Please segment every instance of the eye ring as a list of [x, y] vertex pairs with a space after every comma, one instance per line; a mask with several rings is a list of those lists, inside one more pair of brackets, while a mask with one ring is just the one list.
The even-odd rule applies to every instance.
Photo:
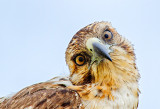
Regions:
[[84, 56], [83, 55], [79, 55], [75, 57], [75, 63], [80, 66], [84, 65], [86, 61]]
[[107, 40], [111, 40], [113, 38], [113, 34], [108, 30], [104, 32], [104, 38]]

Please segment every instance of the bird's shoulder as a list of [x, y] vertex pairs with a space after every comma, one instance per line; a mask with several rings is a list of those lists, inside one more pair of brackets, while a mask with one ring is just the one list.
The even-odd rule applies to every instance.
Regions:
[[58, 108], [56, 109], [70, 108], [68, 109], [72, 108], [75, 109], [80, 108], [81, 104], [81, 99], [76, 91], [67, 88], [67, 85], [72, 85], [68, 78], [61, 77], [57, 77], [45, 82], [44, 82], [32, 85], [25, 88], [20, 91], [11, 97], [9, 98], [2, 98], [4, 99], [2, 103], [0, 104], [0, 108], [5, 109], [16, 109], [20, 108], [33, 109], [42, 109], [46, 108], [49, 109], [53, 109]]

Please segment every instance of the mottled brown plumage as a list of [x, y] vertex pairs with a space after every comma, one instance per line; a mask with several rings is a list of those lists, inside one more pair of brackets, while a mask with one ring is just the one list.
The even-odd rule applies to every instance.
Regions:
[[31, 109], [68, 109], [79, 109], [81, 101], [79, 95], [74, 91], [67, 88], [63, 85], [56, 85], [51, 82], [43, 82], [45, 83], [41, 83], [33, 85], [23, 89], [16, 94], [10, 99], [6, 100], [0, 105], [0, 109], [22, 109], [26, 108]]
[[36, 84], [23, 89], [12, 97], [8, 98], [1, 103], [0, 107], [5, 109], [7, 106], [7, 109], [12, 108], [28, 107], [29, 109], [36, 108], [54, 108], [65, 108], [63, 109], [69, 108], [77, 109], [75, 108], [96, 109], [135, 109], [138, 107], [139, 97], [138, 81], [140, 77], [136, 66], [134, 50], [132, 45], [129, 41], [118, 34], [116, 30], [112, 27], [110, 23], [106, 22], [95, 22], [85, 27], [80, 30], [74, 35], [67, 48], [66, 53], [66, 62], [69, 68], [70, 72], [69, 78], [55, 78], [43, 83]]
[[[106, 22], [96, 22], [94, 23], [89, 25], [85, 27], [76, 33], [69, 44], [69, 45], [66, 51], [66, 61], [69, 67], [70, 71], [70, 79], [74, 85], [78, 85], [77, 87], [73, 86], [72, 85], [73, 89], [77, 90], [80, 95], [84, 101], [83, 100], [84, 105], [88, 103], [92, 105], [85, 106], [87, 107], [85, 108], [113, 108], [117, 107], [124, 108], [137, 108], [138, 102], [139, 89], [138, 88], [138, 81], [140, 76], [136, 67], [134, 50], [132, 45], [128, 40], [124, 38], [112, 27], [110, 23]], [[95, 50], [94, 52], [89, 49], [90, 48], [94, 49], [95, 48], [92, 48], [93, 44], [92, 42], [96, 42], [97, 41], [101, 43], [101, 44], [105, 46], [110, 46], [105, 48], [107, 49], [105, 50], [111, 50], [109, 54], [112, 60], [112, 62], [104, 57], [100, 57], [100, 63], [99, 61], [98, 63], [99, 59], [95, 60], [92, 64], [92, 58], [95, 53]], [[76, 64], [74, 58], [78, 55], [82, 55], [85, 57], [86, 61], [84, 65], [80, 66]], [[108, 31], [112, 33], [113, 37], [112, 38], [108, 40], [105, 36], [106, 30], [108, 33]], [[91, 38], [91, 40], [92, 45], [88, 45], [86, 44], [88, 40], [90, 40]], [[97, 103], [101, 101], [104, 101], [103, 104], [99, 103], [100, 105]], [[125, 97], [126, 95], [130, 96], [130, 98]], [[123, 99], [124, 100], [119, 100], [119, 99]], [[93, 38], [94, 41], [92, 41]], [[94, 101], [93, 103], [91, 102]], [[126, 103], [121, 103], [124, 102]]]

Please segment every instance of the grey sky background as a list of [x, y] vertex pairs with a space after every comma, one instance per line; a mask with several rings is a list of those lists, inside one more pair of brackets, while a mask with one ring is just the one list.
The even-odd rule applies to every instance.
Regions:
[[112, 23], [113, 27], [115, 27], [120, 34], [130, 40], [134, 44], [137, 60], [137, 64], [141, 77], [139, 85], [141, 90], [140, 99], [139, 109], [158, 109], [160, 101], [159, 102], [160, 94], [160, 41], [159, 31], [160, 21], [160, 0], [0, 0], [0, 88], [0, 96], [4, 96], [13, 92], [16, 92], [25, 87], [36, 83], [48, 80], [55, 76], [62, 75], [68, 75], [69, 73], [68, 69], [65, 62], [65, 51], [68, 44], [73, 35], [80, 29], [85, 26], [96, 21], [108, 21]]

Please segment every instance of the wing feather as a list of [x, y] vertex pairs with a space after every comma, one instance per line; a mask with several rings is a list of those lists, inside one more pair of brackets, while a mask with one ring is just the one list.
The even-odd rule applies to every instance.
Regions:
[[27, 87], [23, 89], [17, 93], [12, 97], [9, 99], [4, 100], [0, 105], [0, 109], [67, 109], [79, 109], [81, 104], [81, 99], [76, 91], [69, 89], [66, 87], [61, 85], [55, 84], [54, 84], [51, 82], [45, 82], [43, 83], [35, 84], [31, 86]]

